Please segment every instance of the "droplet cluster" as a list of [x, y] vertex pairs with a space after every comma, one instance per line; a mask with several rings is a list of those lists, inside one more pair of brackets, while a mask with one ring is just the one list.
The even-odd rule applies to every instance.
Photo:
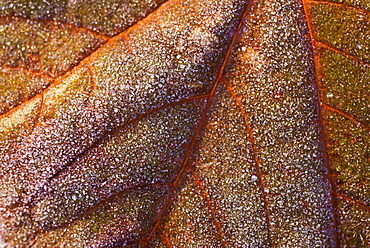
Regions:
[[236, 102], [239, 102], [247, 118], [255, 144], [254, 153], [260, 168], [264, 194], [266, 195], [266, 212], [269, 222], [269, 245], [276, 246], [280, 244], [297, 247], [326, 246], [333, 246], [333, 213], [331, 202], [330, 190], [321, 142], [318, 112], [318, 103], [310, 42], [302, 6], [295, 1], [260, 1], [253, 6], [250, 15], [246, 18], [242, 33], [235, 47], [225, 76], [230, 88], [235, 92]]
[[22, 1], [5, 0], [0, 3], [0, 16], [11, 15], [32, 19], [52, 20], [57, 22], [71, 24], [80, 27], [82, 27], [111, 36], [113, 36], [123, 31], [138, 20], [143, 18], [152, 11], [165, 0], [139, 0], [133, 1], [111, 0], [70, 1], [65, 0], [51, 1], [36, 1], [38, 0]]
[[[7, 152], [1, 154], [3, 176], [0, 189], [2, 197], [1, 207], [8, 215], [3, 221], [9, 230], [6, 235], [8, 241], [23, 234], [25, 246], [33, 237], [40, 236], [40, 242], [71, 242], [72, 247], [77, 242], [72, 236], [85, 237], [90, 232], [91, 241], [97, 239], [96, 229], [101, 221], [109, 222], [107, 218], [97, 219], [93, 216], [104, 214], [95, 209], [107, 207], [104, 199], [116, 199], [115, 195], [126, 188], [169, 183], [173, 180], [184, 160], [202, 115], [205, 101], [215, 80], [236, 23], [241, 13], [241, 4], [233, 1], [209, 3], [205, 1], [186, 1], [182, 2], [170, 1], [145, 19], [112, 39], [108, 43], [61, 77], [57, 78], [48, 90], [33, 98], [5, 117], [9, 121], [28, 109], [36, 112], [32, 121], [26, 118], [18, 120], [18, 125], [7, 125], [3, 137]], [[138, 235], [142, 238], [154, 225], [155, 217], [150, 217], [151, 224], [121, 235], [121, 237], [103, 235], [96, 244], [107, 242], [126, 242]], [[23, 220], [27, 228], [17, 229], [15, 217], [22, 213], [33, 218]], [[19, 127], [29, 126], [25, 134]], [[14, 135], [14, 143], [8, 144]], [[109, 224], [101, 231], [109, 230]], [[133, 220], [137, 228], [141, 225]], [[121, 228], [125, 229], [126, 224], [122, 223]], [[171, 109], [162, 112], [165, 107]], [[179, 109], [180, 104], [186, 104]], [[147, 211], [157, 212], [153, 209]]]
[[175, 0], [109, 1], [32, 1], [1, 1], [0, 6], [0, 71], [0, 141], [0, 246], [31, 247], [279, 247], [334, 247], [340, 226], [346, 246], [363, 245], [369, 238], [368, 218], [369, 212], [369, 100], [369, 16], [363, 4], [355, 1], [322, 3], [290, 0], [214, 1]]

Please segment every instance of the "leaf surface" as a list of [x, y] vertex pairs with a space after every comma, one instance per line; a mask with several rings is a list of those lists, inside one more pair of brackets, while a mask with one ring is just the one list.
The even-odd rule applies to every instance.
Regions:
[[3, 2], [1, 7], [0, 94], [0, 174], [0, 217], [2, 242], [10, 247], [278, 247], [366, 247], [370, 243], [369, 120], [369, 84], [370, 14], [366, 3], [331, 1], [261, 0], [191, 1], [112, 1], [99, 2]]

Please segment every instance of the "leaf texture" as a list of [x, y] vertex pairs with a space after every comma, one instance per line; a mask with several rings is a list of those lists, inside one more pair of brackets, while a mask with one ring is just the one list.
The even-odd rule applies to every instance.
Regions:
[[367, 2], [350, 1], [240, 0], [211, 1], [207, 0], [125, 1], [112, 0], [87, 2], [73, 1], [13, 1], [0, 3], [0, 114], [0, 225], [1, 245], [5, 247], [367, 247], [370, 242], [370, 149], [369, 145], [370, 11]]
[[311, 19], [311, 38], [313, 42], [316, 71], [316, 78], [320, 91], [321, 118], [324, 128], [323, 132], [326, 139], [328, 162], [333, 173], [332, 179], [335, 184], [335, 193], [338, 216], [338, 223], [341, 229], [341, 244], [345, 247], [366, 247], [370, 245], [369, 199], [370, 173], [369, 168], [370, 156], [369, 135], [370, 131], [369, 124], [369, 83], [368, 79], [370, 75], [369, 55], [370, 17], [369, 6], [367, 2], [359, 3], [350, 0], [344, 3], [330, 2], [312, 2], [305, 5]]

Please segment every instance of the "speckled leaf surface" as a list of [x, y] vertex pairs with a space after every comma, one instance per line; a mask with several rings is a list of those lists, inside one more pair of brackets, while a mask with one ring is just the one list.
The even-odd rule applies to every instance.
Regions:
[[0, 247], [368, 247], [370, 243], [370, 97], [370, 7], [367, 1], [228, 0], [106, 1], [1, 1], [0, 9]]

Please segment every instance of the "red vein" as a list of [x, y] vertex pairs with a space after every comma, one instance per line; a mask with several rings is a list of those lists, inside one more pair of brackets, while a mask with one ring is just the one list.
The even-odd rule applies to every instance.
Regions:
[[[327, 171], [327, 177], [330, 187], [330, 194], [331, 198], [330, 200], [332, 208], [331, 210], [332, 214], [333, 221], [334, 237], [334, 243], [335, 247], [340, 248], [340, 241], [338, 232], [339, 228], [339, 218], [336, 211], [337, 207], [336, 201], [337, 197], [336, 187], [335, 182], [333, 176], [332, 169], [329, 163], [329, 155], [327, 149], [327, 145], [326, 138], [324, 130], [322, 110], [319, 105], [318, 109], [319, 125], [321, 132], [321, 136], [320, 138], [322, 142], [323, 146], [323, 151], [325, 158], [325, 167]], [[320, 103], [322, 103], [322, 97], [319, 90], [321, 85], [321, 82], [318, 73], [320, 66], [319, 61], [316, 54], [314, 50], [315, 47], [314, 42], [314, 37], [312, 24], [309, 20], [310, 16], [309, 13], [307, 0], [299, 0], [302, 4], [306, 22], [310, 38], [311, 44], [310, 50], [312, 54], [313, 60], [313, 66], [312, 70], [315, 76], [315, 80], [316, 89], [318, 97]]]
[[122, 36], [124, 39], [126, 43], [126, 47], [128, 51], [131, 55], [134, 55], [133, 52], [130, 40], [126, 33], [125, 32]]
[[41, 91], [41, 92], [34, 95], [30, 98], [15, 106], [11, 108], [4, 113], [0, 114], [0, 119], [8, 117], [19, 108], [20, 105], [24, 105], [25, 103], [30, 101], [32, 98], [33, 100], [35, 99], [39, 96], [41, 96], [42, 100], [43, 98], [42, 92], [52, 84], [55, 79], [55, 78], [52, 77], [44, 74], [30, 71], [23, 68], [13, 67], [2, 66], [0, 69], [1, 70], [5, 72], [8, 71], [19, 71], [35, 76], [39, 77], [44, 78], [50, 81], [43, 87], [47, 87]]
[[156, 112], [169, 107], [184, 103], [188, 101], [205, 98], [209, 96], [209, 94], [204, 95], [195, 96], [169, 103], [156, 108], [154, 108], [143, 114], [138, 115], [136, 118], [122, 125], [111, 131], [107, 132], [100, 138], [95, 141], [88, 147], [84, 151], [77, 155], [67, 164], [58, 170], [41, 184], [36, 191], [36, 192], [26, 205], [34, 204], [36, 203], [35, 198], [42, 193], [44, 189], [44, 185], [46, 185], [56, 178], [69, 168], [79, 158], [86, 155], [86, 153], [96, 147], [109, 137], [116, 135], [120, 131], [124, 130], [133, 124], [137, 123], [144, 118]]
[[107, 197], [99, 200], [89, 206], [83, 211], [74, 218], [70, 217], [71, 220], [60, 225], [55, 227], [48, 227], [47, 229], [43, 229], [36, 233], [35, 236], [42, 234], [47, 234], [50, 232], [65, 228], [71, 225], [76, 221], [80, 220], [85, 217], [89, 215], [90, 213], [94, 213], [96, 209], [100, 206], [105, 204], [106, 203], [124, 192], [140, 188], [157, 187], [168, 185], [169, 183], [154, 182], [154, 183], [139, 184], [130, 186], [117, 191], [117, 192], [111, 194]]
[[246, 113], [242, 104], [232, 88], [229, 84], [230, 83], [226, 82], [226, 86], [240, 111], [246, 128], [247, 130], [248, 137], [252, 147], [252, 154], [255, 167], [259, 181], [261, 190], [262, 198], [264, 205], [264, 209], [266, 218], [267, 228], [267, 242], [268, 240], [270, 247], [271, 245], [271, 224], [269, 206], [266, 191], [265, 182], [261, 167], [261, 163], [258, 157], [257, 147], [256, 142], [254, 138], [253, 131], [249, 123], [249, 117]]
[[328, 44], [324, 43], [321, 41], [314, 40], [314, 43], [316, 43], [320, 46], [327, 49], [339, 54], [343, 55], [344, 56], [352, 59], [368, 67], [370, 67], [370, 65], [369, 63], [365, 61], [361, 58], [357, 56], [352, 55], [343, 50], [339, 49]]
[[43, 98], [44, 92], [49, 88], [50, 88], [53, 83], [52, 82], [49, 86], [39, 93], [33, 96], [27, 100], [24, 101], [20, 104], [10, 109], [6, 112], [0, 115], [0, 120], [4, 118], [9, 117], [15, 112], [23, 107], [23, 106], [39, 97]]
[[166, 246], [166, 247], [170, 248], [174, 247], [173, 246], [170, 239], [166, 236], [164, 232], [163, 233], [159, 227], [158, 231], [161, 238], [162, 236], [162, 239], [164, 243]]
[[42, 117], [42, 113], [44, 108], [45, 98], [44, 100], [45, 96], [43, 94], [41, 97], [41, 101], [40, 106], [37, 117], [37, 119], [33, 127], [33, 131], [31, 132], [30, 133], [30, 134], [33, 133], [36, 128], [40, 125]]
[[323, 4], [335, 6], [341, 8], [350, 9], [356, 11], [361, 11], [366, 13], [370, 13], [370, 11], [366, 9], [361, 8], [356, 6], [352, 6], [344, 3], [338, 3], [332, 2], [321, 0], [307, 0], [305, 1], [309, 4]]
[[[86, 65], [88, 71], [91, 77], [91, 89], [88, 94], [88, 96], [86, 101], [89, 99], [93, 92], [96, 88], [96, 82], [95, 78], [96, 78], [94, 71], [91, 69], [91, 65], [89, 61], [86, 61], [85, 65]], [[39, 109], [38, 117], [33, 129], [34, 131], [36, 128], [36, 127], [40, 126], [41, 119], [42, 117], [42, 113], [44, 108], [45, 100], [45, 94], [41, 94], [41, 100], [42, 98], [41, 104], [40, 111]], [[34, 134], [32, 133], [34, 132], [30, 132], [30, 135]]]
[[365, 211], [370, 213], [370, 207], [366, 205], [358, 200], [355, 199], [349, 196], [342, 193], [337, 193], [338, 197], [342, 199], [359, 207], [365, 210]]
[[96, 80], [96, 76], [93, 70], [92, 70], [90, 62], [88, 62], [86, 63], [88, 71], [90, 75], [91, 83], [91, 90], [89, 92], [88, 99], [90, 98], [93, 93], [97, 88]]
[[96, 37], [106, 40], [110, 39], [110, 37], [101, 33], [100, 33], [88, 28], [65, 22], [58, 21], [54, 20], [37, 19], [33, 18], [27, 18], [19, 16], [11, 15], [7, 15], [5, 16], [0, 16], [1, 19], [21, 20], [24, 20], [33, 22], [37, 22], [42, 23], [51, 24], [55, 26], [59, 26], [62, 25], [71, 29], [79, 31], [84, 31], [90, 33]]
[[328, 109], [340, 115], [341, 115], [355, 123], [362, 126], [363, 127], [368, 131], [370, 132], [370, 127], [368, 126], [364, 123], [358, 120], [354, 117], [350, 115], [349, 115], [342, 111], [325, 103], [322, 104], [323, 107]]
[[60, 76], [44, 90], [28, 100], [23, 102], [17, 106], [11, 109], [7, 112], [1, 115], [0, 114], [0, 119], [8, 116], [12, 113], [18, 109], [23, 107], [26, 103], [32, 100], [39, 95], [43, 94], [52, 87], [57, 85], [61, 83], [61, 79], [65, 77], [70, 73], [72, 72], [74, 68], [81, 66], [89, 60], [91, 60], [95, 54], [96, 54], [114, 42], [118, 39], [124, 36], [126, 32], [128, 32], [133, 29], [134, 29], [138, 26], [139, 26], [158, 11], [163, 8], [165, 8], [165, 5], [169, 3], [167, 2], [174, 1], [178, 1], [176, 0], [167, 0], [161, 4], [156, 7], [153, 11], [144, 18], [139, 20], [131, 25], [127, 29], [120, 33], [110, 38], [92, 53], [90, 54], [82, 60], [78, 62], [76, 66], [75, 66], [71, 69]]
[[159, 30], [158, 30], [160, 35], [161, 35], [162, 38], [165, 38], [165, 35], [164, 34], [162, 24], [163, 26], [162, 21], [163, 20], [159, 17], [162, 17], [160, 16], [156, 13], [154, 16], [155, 23], [158, 25]]
[[194, 148], [202, 127], [206, 120], [206, 116], [211, 106], [211, 101], [221, 80], [233, 47], [236, 42], [242, 26], [243, 22], [247, 15], [251, 6], [252, 0], [250, 0], [247, 5], [239, 22], [236, 30], [228, 47], [222, 64], [219, 70], [214, 84], [212, 88], [202, 115], [197, 127], [190, 145], [188, 148], [184, 161], [179, 170], [176, 177], [173, 182], [170, 191], [162, 209], [152, 230], [148, 236], [144, 239], [147, 241], [146, 244], [148, 247], [149, 242], [155, 233], [160, 224], [160, 222], [163, 218], [166, 211], [169, 207], [175, 190], [179, 185], [181, 179], [188, 164], [190, 156]]
[[53, 81], [55, 78], [46, 74], [41, 73], [33, 71], [31, 71], [21, 67], [11, 67], [2, 65], [0, 68], [3, 71], [19, 71], [23, 73], [29, 74], [37, 77], [41, 77], [51, 81]]
[[49, 227], [46, 229], [40, 229], [34, 233], [31, 242], [30, 247], [34, 247], [37, 241], [37, 237], [42, 234], [46, 234], [47, 235], [51, 232], [56, 231], [60, 229], [66, 228], [70, 226], [76, 221], [80, 220], [85, 217], [88, 216], [89, 213], [93, 213], [98, 207], [102, 205], [121, 194], [126, 191], [134, 190], [135, 189], [139, 188], [154, 187], [158, 187], [166, 185], [168, 185], [168, 183], [149, 183], [147, 184], [141, 184], [130, 186], [110, 195], [106, 198], [96, 202], [90, 206], [83, 212], [75, 218], [69, 222], [64, 223], [56, 227]]
[[196, 185], [197, 185], [201, 192], [201, 194], [204, 199], [206, 203], [207, 207], [211, 213], [212, 217], [212, 221], [216, 229], [219, 236], [222, 247], [228, 247], [228, 245], [224, 239], [224, 234], [222, 230], [221, 222], [216, 218], [217, 215], [215, 210], [213, 206], [213, 202], [210, 197], [202, 182], [198, 176], [197, 176], [195, 171], [193, 170], [191, 170], [191, 174], [194, 180]]

